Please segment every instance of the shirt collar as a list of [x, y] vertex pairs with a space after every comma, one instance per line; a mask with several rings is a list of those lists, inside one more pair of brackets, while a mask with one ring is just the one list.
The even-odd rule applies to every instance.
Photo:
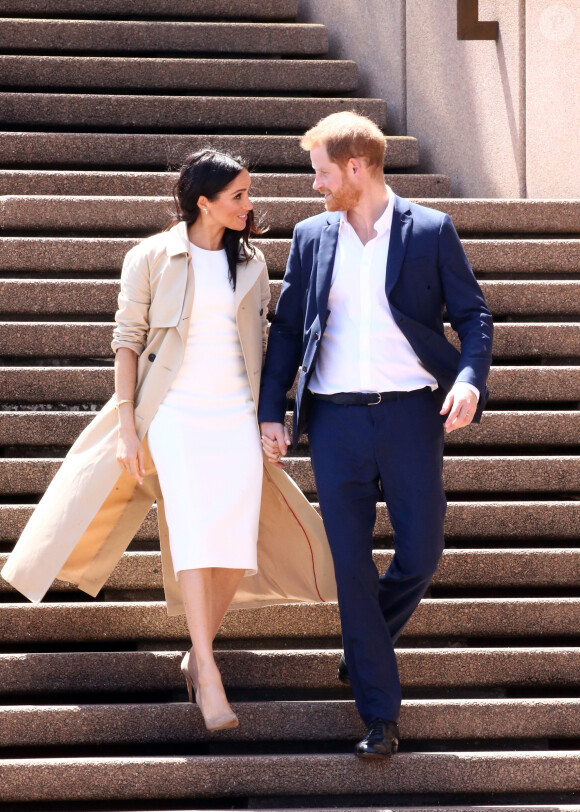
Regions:
[[[381, 236], [390, 231], [392, 223], [394, 208], [394, 194], [391, 188], [387, 184], [386, 187], [388, 194], [388, 203], [386, 209], [374, 225], [377, 237]], [[352, 228], [347, 218], [347, 211], [341, 211], [340, 213], [339, 232], [346, 228]]]

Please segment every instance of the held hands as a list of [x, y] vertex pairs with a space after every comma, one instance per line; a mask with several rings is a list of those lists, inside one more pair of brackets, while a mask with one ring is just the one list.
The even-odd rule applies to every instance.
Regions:
[[136, 478], [139, 485], [143, 484], [145, 472], [145, 452], [143, 446], [134, 430], [119, 429], [116, 459], [122, 467], [126, 473]]
[[449, 412], [447, 419], [444, 424], [445, 432], [449, 433], [457, 429], [463, 428], [472, 422], [476, 409], [478, 401], [477, 396], [471, 388], [464, 384], [460, 383], [456, 383], [447, 395], [443, 404], [440, 414], [443, 415]]
[[286, 455], [287, 449], [291, 442], [288, 430], [282, 423], [268, 422], [260, 423], [260, 428], [263, 450], [269, 462], [281, 468], [285, 467], [280, 458]]

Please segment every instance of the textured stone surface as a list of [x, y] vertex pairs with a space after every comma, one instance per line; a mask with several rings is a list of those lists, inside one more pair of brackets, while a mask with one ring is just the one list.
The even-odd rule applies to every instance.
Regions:
[[[3, 402], [41, 403], [45, 402], [78, 404], [87, 401], [101, 404], [110, 398], [114, 390], [113, 373], [111, 368], [67, 367], [25, 367], [0, 367], [0, 394]], [[494, 403], [509, 402], [532, 403], [575, 402], [580, 400], [580, 369], [576, 366], [564, 366], [552, 367], [543, 365], [538, 367], [522, 366], [492, 367], [489, 381]]]
[[[174, 172], [145, 172], [38, 170], [32, 172], [21, 169], [0, 169], [0, 195], [67, 195], [100, 196], [108, 195], [153, 196], [169, 196], [178, 174]], [[252, 172], [252, 182], [251, 193], [253, 197], [319, 197], [319, 193], [312, 188], [314, 177], [312, 173], [264, 173]], [[445, 175], [403, 174], [385, 174], [385, 181], [398, 194], [404, 197], [446, 197], [449, 192], [449, 182]]]
[[21, 800], [147, 798], [194, 798], [220, 796], [310, 794], [314, 786], [319, 794], [351, 793], [484, 792], [574, 792], [580, 789], [580, 757], [577, 751], [557, 751], [402, 753], [386, 762], [356, 763], [352, 754], [328, 754], [237, 756], [191, 756], [7, 759], [0, 763], [0, 776], [7, 801]]
[[[199, 709], [185, 702], [160, 704], [138, 704], [0, 707], [0, 746], [15, 748], [26, 746], [56, 746], [89, 744], [176, 743], [211, 741], [216, 737], [206, 731]], [[580, 699], [564, 699], [492, 700], [410, 700], [403, 703], [399, 725], [402, 738], [423, 740], [427, 735], [432, 739], [445, 739], [560, 738], [572, 737], [580, 724]], [[220, 739], [232, 741], [355, 741], [365, 735], [366, 729], [352, 700], [310, 702], [300, 701], [237, 702], [232, 705], [240, 721], [239, 729], [224, 731]]]
[[[0, 298], [2, 313], [70, 314], [100, 315], [112, 319], [116, 310], [119, 285], [117, 280], [94, 280], [62, 279], [56, 280], [0, 279]], [[567, 317], [580, 315], [580, 282], [567, 280], [549, 281], [484, 281], [480, 285], [493, 316], [515, 316], [520, 318], [542, 316], [556, 316]], [[272, 280], [270, 286], [272, 297], [268, 309], [273, 315], [281, 290], [282, 281]]]
[[[501, 446], [576, 446], [580, 435], [580, 411], [486, 411], [480, 424], [467, 427], [463, 430], [446, 435], [446, 445], [451, 448], [466, 446], [488, 447]], [[21, 445], [28, 446], [57, 445], [68, 446], [74, 441], [80, 432], [92, 419], [94, 413], [49, 411], [45, 412], [6, 411], [0, 413], [0, 445]], [[287, 426], [291, 427], [292, 413], [288, 412], [286, 416]], [[305, 439], [301, 446], [306, 449], [307, 443]], [[0, 296], [3, 287], [0, 282]]]
[[504, 366], [492, 367], [488, 381], [488, 385], [495, 403], [504, 401], [541, 402], [557, 401], [566, 402], [575, 402], [580, 400], [580, 369], [576, 366], [542, 366], [537, 367], [517, 366]]
[[[189, 153], [209, 146], [243, 155], [255, 169], [268, 167], [299, 168], [310, 168], [309, 154], [300, 149], [298, 135], [217, 135], [92, 133], [0, 132], [0, 165], [13, 167], [32, 166], [55, 168], [89, 166], [98, 167], [156, 168], [164, 171], [169, 167], [178, 167]], [[386, 168], [416, 167], [418, 161], [418, 143], [414, 138], [403, 136], [390, 136], [387, 141]], [[268, 121], [272, 118], [272, 108], [261, 100], [255, 100], [255, 104], [261, 105]], [[332, 105], [333, 101], [323, 101], [323, 105]], [[89, 96], [91, 106], [95, 97]], [[296, 100], [306, 102], [307, 109], [309, 100]], [[106, 105], [102, 113], [107, 113]]]
[[[185, 690], [179, 666], [184, 651], [75, 652], [20, 654], [0, 654], [0, 696], [19, 694], [61, 694], [71, 692], [117, 693]], [[572, 686], [580, 683], [580, 647], [511, 647], [403, 649], [396, 652], [403, 687], [507, 687], [516, 685], [537, 686]], [[247, 689], [264, 688], [341, 688], [336, 678], [336, 665], [341, 652], [337, 649], [240, 650], [217, 650], [216, 659], [227, 688]]]
[[480, 232], [503, 233], [580, 233], [580, 200], [533, 200], [507, 199], [499, 200], [477, 199], [450, 199], [444, 201], [426, 200], [416, 201], [449, 214], [457, 230], [465, 233]]
[[[580, 582], [580, 550], [558, 548], [554, 550], [549, 548], [526, 550], [445, 550], [432, 584], [439, 587], [518, 587], [577, 586]], [[155, 552], [130, 552], [124, 554], [105, 586], [105, 590], [134, 590], [163, 589], [160, 553]], [[384, 572], [392, 559], [391, 551], [375, 550], [374, 560], [380, 572]], [[71, 591], [76, 587], [63, 582], [56, 582], [55, 589], [59, 591]], [[0, 580], [0, 591], [15, 591], [5, 582]], [[4, 566], [9, 554], [0, 553], [0, 569]]]
[[276, 91], [316, 92], [324, 95], [356, 91], [358, 79], [356, 63], [347, 61], [307, 60], [284, 60], [283, 67], [279, 60], [199, 59], [173, 58], [104, 57], [12, 56], [0, 55], [0, 73], [5, 88], [21, 88], [46, 89], [57, 88], [147, 90], [179, 89], [191, 91], [222, 91], [229, 90], [245, 93], [253, 90]]
[[[174, 203], [170, 198], [114, 196], [99, 197], [83, 196], [5, 196], [2, 200], [2, 222], [4, 231], [46, 230], [119, 232], [144, 234], [163, 229], [170, 221]], [[514, 232], [525, 230], [521, 221], [526, 221], [529, 233], [539, 228], [556, 233], [579, 230], [580, 205], [568, 200], [569, 205], [544, 201], [464, 201], [427, 199], [423, 201], [452, 212], [456, 227], [460, 233], [509, 231]], [[273, 234], [291, 235], [296, 223], [324, 211], [322, 198], [255, 198], [253, 202], [257, 213], [263, 216]], [[552, 209], [558, 209], [559, 217], [552, 217]]]
[[113, 53], [140, 54], [188, 56], [199, 53], [258, 55], [293, 56], [324, 56], [329, 43], [325, 26], [269, 23], [186, 22], [146, 21], [133, 22], [123, 21], [3, 19], [0, 28], [0, 46], [4, 52], [14, 52], [14, 43], [18, 42], [18, 53], [31, 50], [53, 53]]
[[3, 0], [1, 13], [18, 16], [72, 16], [111, 17], [122, 16], [126, 18], [169, 17], [216, 18], [283, 19], [290, 19], [296, 17], [298, 5], [296, 0], [206, 0], [181, 0], [178, 6], [171, 0], [141, 0], [137, 3], [133, 0]]
[[381, 127], [385, 126], [386, 106], [382, 100], [347, 98], [266, 98], [246, 97], [143, 95], [19, 93], [0, 93], [0, 115], [7, 124], [41, 127], [80, 127], [85, 130], [103, 127], [138, 131], [144, 128], [156, 131], [176, 128], [176, 121], [180, 130], [210, 133], [216, 129], [287, 130], [299, 132], [313, 125], [322, 117], [341, 110], [353, 110], [370, 118]]
[[[451, 456], [444, 459], [444, 484], [447, 492], [512, 493], [574, 493], [580, 490], [580, 456], [489, 456], [483, 457]], [[60, 466], [61, 459], [46, 459], [0, 458], [0, 494], [35, 494], [43, 492]], [[315, 493], [314, 479], [309, 457], [291, 457], [286, 460], [286, 469], [302, 490], [308, 493]]]
[[[60, 237], [45, 236], [41, 237], [0, 237], [0, 261], [3, 269], [10, 272], [42, 271], [120, 272], [124, 254], [138, 242], [137, 238]], [[464, 239], [463, 244], [474, 270], [478, 273], [559, 274], [576, 273], [580, 263], [580, 240], [509, 240], [476, 240]], [[262, 239], [256, 241], [268, 260], [269, 273], [273, 276], [281, 276], [285, 269], [290, 246], [290, 239]], [[67, 189], [70, 194], [74, 189]]]
[[[184, 616], [167, 618], [165, 602], [132, 602], [100, 602], [47, 603], [39, 605], [4, 603], [0, 619], [0, 631], [5, 644], [20, 642], [63, 641], [170, 640], [186, 641], [187, 629]], [[463, 598], [459, 599], [424, 599], [403, 631], [403, 637], [458, 638], [577, 636], [580, 613], [580, 598]], [[337, 637], [340, 632], [337, 604], [312, 605], [284, 605], [228, 612], [218, 634], [219, 640], [272, 639], [285, 638], [305, 641], [309, 638]]]
[[[0, 356], [28, 357], [99, 358], [112, 358], [111, 345], [113, 322], [22, 322], [12, 322], [2, 321], [0, 325]], [[543, 359], [576, 358], [580, 353], [580, 325], [563, 323], [520, 323], [516, 324], [496, 324], [493, 349], [495, 361], [507, 361], [517, 359], [536, 361]], [[454, 345], [460, 343], [449, 326], [445, 333]]]
[[[471, 540], [497, 541], [518, 544], [558, 540], [562, 543], [574, 543], [577, 539], [580, 516], [580, 502], [573, 500], [551, 501], [507, 501], [449, 502], [445, 522], [445, 532], [448, 542], [469, 544]], [[34, 508], [29, 505], [7, 504], [0, 506], [1, 541], [8, 542], [17, 540]], [[153, 506], [135, 537], [136, 541], [158, 542], [157, 513]], [[375, 527], [375, 537], [392, 544], [392, 529], [384, 502], [377, 505], [377, 521]], [[315, 508], [319, 510], [318, 503], [313, 503]]]
[[[575, 544], [580, 524], [580, 501], [572, 499], [568, 500], [500, 501], [448, 502], [445, 524], [445, 532], [448, 542], [470, 545], [471, 540], [519, 544], [559, 540], [563, 544]], [[7, 504], [0, 506], [0, 541], [15, 541], [22, 531], [33, 509], [30, 505]], [[376, 538], [392, 544], [392, 529], [384, 502], [377, 505], [377, 519], [374, 532]], [[135, 537], [137, 541], [158, 542], [158, 536], [156, 508], [152, 508]], [[313, 506], [319, 511], [319, 505], [314, 501]]]

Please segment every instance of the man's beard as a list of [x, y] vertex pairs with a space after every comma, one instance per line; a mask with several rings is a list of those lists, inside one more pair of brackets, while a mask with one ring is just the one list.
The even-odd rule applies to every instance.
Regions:
[[[325, 206], [328, 211], [348, 211], [354, 209], [358, 204], [362, 195], [362, 191], [345, 179], [341, 187], [331, 193], [330, 197], [325, 199]], [[320, 192], [324, 193], [323, 188]]]

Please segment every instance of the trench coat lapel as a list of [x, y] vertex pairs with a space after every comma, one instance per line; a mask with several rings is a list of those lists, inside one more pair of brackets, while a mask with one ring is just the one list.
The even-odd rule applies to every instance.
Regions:
[[408, 201], [395, 195], [393, 216], [389, 244], [386, 272], [385, 290], [388, 297], [394, 286], [400, 273], [407, 244], [412, 228], [412, 217], [409, 206]]
[[247, 262], [240, 262], [237, 266], [237, 270], [236, 285], [234, 298], [236, 314], [237, 313], [241, 303], [245, 297], [260, 277], [263, 267], [262, 261], [254, 258]]

